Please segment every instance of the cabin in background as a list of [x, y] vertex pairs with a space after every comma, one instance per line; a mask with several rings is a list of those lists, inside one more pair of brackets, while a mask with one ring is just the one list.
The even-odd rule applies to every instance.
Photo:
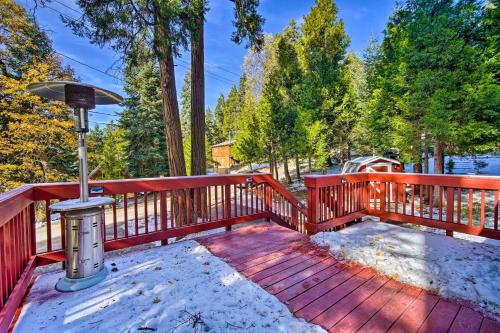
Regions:
[[237, 163], [237, 161], [233, 159], [231, 148], [234, 142], [229, 140], [212, 146], [212, 160], [216, 169], [228, 169]]

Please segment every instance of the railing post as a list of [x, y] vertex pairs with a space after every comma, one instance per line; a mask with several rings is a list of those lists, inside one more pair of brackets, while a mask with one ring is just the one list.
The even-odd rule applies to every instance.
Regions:
[[36, 247], [36, 217], [35, 202], [31, 203], [29, 207], [30, 221], [30, 255], [35, 255], [37, 250]]
[[[231, 219], [231, 198], [230, 185], [225, 185], [225, 191], [224, 189], [225, 195], [225, 208], [226, 214], [225, 218], [227, 219]], [[231, 231], [231, 225], [227, 225], [225, 229], [227, 230], [225, 231]]]
[[[454, 211], [454, 188], [452, 187], [447, 187], [447, 205], [446, 210], [447, 208], [446, 215], [446, 223], [453, 223]], [[453, 231], [451, 230], [446, 230], [446, 236], [454, 237], [453, 236]]]
[[365, 184], [365, 192], [364, 190], [365, 196], [365, 209], [371, 209], [371, 190], [370, 181], [366, 181]]
[[[166, 231], [167, 229], [167, 201], [166, 192], [161, 190], [160, 195], [160, 213], [161, 231]], [[165, 240], [161, 240], [161, 245], [168, 245], [168, 239], [163, 239]], [[171, 200], [173, 199], [171, 196]]]
[[[265, 192], [264, 196], [265, 204], [265, 209], [267, 213], [271, 213], [270, 196], [271, 187], [267, 182], [265, 185]], [[266, 222], [270, 222], [270, 217], [266, 217], [265, 220]]]
[[317, 232], [317, 226], [319, 223], [320, 217], [319, 196], [319, 192], [316, 186], [316, 180], [312, 177], [305, 177], [305, 186], [307, 187], [308, 195], [308, 222], [306, 225], [306, 229], [308, 233], [313, 234]]

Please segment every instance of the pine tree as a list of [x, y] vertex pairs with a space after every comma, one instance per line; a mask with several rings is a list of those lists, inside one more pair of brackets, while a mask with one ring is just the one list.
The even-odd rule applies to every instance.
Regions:
[[100, 0], [96, 1], [84, 0], [76, 1], [83, 13], [82, 17], [76, 20], [71, 19], [66, 16], [62, 17], [64, 22], [72, 28], [75, 34], [87, 37], [94, 43], [100, 46], [109, 45], [115, 50], [120, 52], [124, 58], [135, 59], [135, 46], [146, 38], [147, 44], [151, 46], [156, 60], [159, 65], [160, 83], [163, 105], [164, 134], [168, 151], [168, 159], [170, 174], [174, 176], [182, 176], [186, 174], [185, 161], [183, 151], [181, 128], [176, 88], [174, 66], [174, 57], [179, 54], [181, 49], [187, 49], [191, 28], [196, 24], [199, 14], [200, 6], [192, 6], [191, 2], [181, 1], [156, 1], [152, 0], [140, 1], [114, 1]]
[[186, 72], [183, 83], [181, 93], [181, 110], [180, 114], [181, 124], [181, 131], [183, 140], [184, 142], [191, 132], [191, 71], [189, 68]]
[[[304, 18], [304, 22], [301, 28], [302, 34], [297, 44], [300, 63], [305, 76], [301, 94], [301, 119], [306, 129], [311, 132], [306, 136], [312, 140], [308, 142], [306, 151], [308, 152], [309, 166], [311, 166], [312, 155], [321, 156], [322, 160], [329, 160], [324, 158], [332, 147], [335, 134], [335, 109], [341, 102], [342, 97], [341, 84], [341, 63], [344, 57], [349, 41], [344, 29], [343, 21], [337, 18], [337, 8], [333, 0], [316, 0], [312, 9]], [[317, 131], [312, 131], [320, 125], [327, 131], [326, 135], [319, 135]], [[324, 163], [320, 163], [321, 167], [325, 170]]]
[[125, 149], [128, 172], [134, 177], [155, 177], [168, 175], [168, 166], [165, 156], [167, 149], [164, 138], [162, 96], [160, 85], [159, 67], [157, 61], [151, 51], [142, 43], [137, 43], [136, 48], [137, 56], [140, 60], [136, 65], [132, 58], [127, 62], [124, 74], [125, 84], [124, 88], [128, 96], [123, 103], [125, 107], [120, 116], [119, 123], [120, 127], [124, 129], [124, 138], [128, 143]]
[[104, 131], [103, 140], [102, 152], [99, 159], [100, 170], [102, 179], [121, 179], [126, 168], [126, 149], [127, 143], [125, 137], [125, 130], [110, 123]]
[[49, 80], [73, 80], [73, 72], [71, 68], [63, 68], [61, 59], [53, 52], [51, 42], [47, 36], [37, 25], [33, 18], [29, 16], [21, 6], [10, 0], [0, 0], [0, 145], [0, 192], [7, 190], [25, 183], [64, 181], [75, 179], [77, 174], [76, 142], [71, 115], [66, 106], [60, 102], [51, 102], [26, 92], [27, 84]]

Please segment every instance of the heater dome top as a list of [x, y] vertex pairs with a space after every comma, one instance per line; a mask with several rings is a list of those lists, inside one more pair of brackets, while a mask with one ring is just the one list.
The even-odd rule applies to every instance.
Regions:
[[33, 94], [54, 100], [66, 102], [69, 96], [65, 96], [66, 86], [71, 86], [76, 89], [80, 88], [88, 90], [89, 88], [93, 89], [93, 93], [95, 97], [95, 105], [103, 105], [118, 104], [124, 99], [119, 95], [111, 91], [88, 84], [72, 81], [49, 81], [47, 82], [42, 82], [30, 84], [27, 89]]

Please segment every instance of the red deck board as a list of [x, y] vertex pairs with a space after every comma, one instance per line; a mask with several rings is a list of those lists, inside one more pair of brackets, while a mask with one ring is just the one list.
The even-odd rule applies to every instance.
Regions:
[[[292, 251], [292, 252], [279, 257], [274, 259], [269, 260], [264, 262], [248, 268], [248, 269], [241, 270], [242, 273], [247, 276], [252, 276], [260, 272], [268, 269], [290, 260], [296, 257], [300, 256], [304, 254], [303, 251]], [[310, 247], [309, 249], [306, 250], [310, 250]]]
[[421, 291], [422, 290], [414, 287], [406, 286], [389, 302], [384, 305], [367, 323], [358, 330], [359, 333], [369, 333], [384, 332], [389, 329], [392, 324], [406, 309], [417, 298]]
[[475, 311], [467, 307], [462, 306], [459, 311], [448, 333], [477, 333], [481, 327], [482, 319], [483, 319], [481, 315]]
[[295, 248], [303, 246], [298, 242], [291, 242], [293, 243], [277, 244], [267, 245], [259, 249], [259, 251], [250, 253], [246, 252], [242, 252], [227, 258], [230, 259], [231, 263], [234, 267], [238, 267], [242, 264], [248, 261], [251, 261], [270, 254], [281, 251], [293, 251]]
[[270, 286], [274, 284], [291, 276], [295, 276], [302, 271], [310, 267], [319, 264], [327, 258], [322, 257], [310, 256], [309, 258], [302, 262], [294, 266], [288, 268], [282, 271], [261, 280], [259, 282], [260, 285], [265, 288]]
[[264, 279], [280, 272], [284, 270], [292, 267], [310, 258], [314, 251], [304, 254], [300, 254], [300, 255], [290, 259], [282, 262], [259, 272], [251, 276], [251, 279], [256, 282], [259, 282]]
[[419, 329], [422, 324], [434, 307], [438, 301], [439, 297], [430, 294], [426, 292], [422, 292], [415, 301], [406, 310], [400, 317], [388, 332], [395, 333], [408, 333], [415, 332]]
[[461, 306], [441, 299], [439, 301], [425, 321], [420, 328], [418, 332], [421, 333], [445, 333], [448, 331]]
[[486, 318], [484, 318], [482, 323], [481, 326], [479, 333], [500, 333], [500, 322], [496, 322], [490, 319]]
[[294, 298], [287, 302], [288, 306], [295, 312], [301, 309], [327, 293], [336, 287], [348, 280], [354, 275], [359, 272], [357, 267], [353, 268], [349, 267], [328, 279], [318, 284], [314, 285], [310, 287], [306, 291]]
[[240, 263], [236, 263], [231, 259], [231, 263], [236, 269], [240, 271], [245, 270], [257, 265], [265, 263], [268, 261], [276, 259], [283, 256], [291, 253], [295, 251], [295, 249], [289, 246], [286, 248], [274, 251], [275, 252], [269, 251], [266, 255], [262, 251], [256, 252], [256, 256], [246, 257], [249, 259], [245, 261], [240, 261]]
[[500, 333], [500, 324], [467, 307], [440, 298], [427, 292], [376, 274], [372, 269], [351, 263], [339, 262], [330, 253], [314, 245], [306, 236], [292, 230], [270, 223], [263, 223], [197, 239], [215, 255], [221, 257], [238, 270], [247, 275], [288, 306], [297, 316], [321, 325], [333, 332], [443, 332]]
[[337, 264], [337, 260], [331, 258], [327, 258], [327, 259], [316, 264], [304, 270], [278, 282], [266, 288], [268, 292], [273, 293], [271, 294], [276, 294], [288, 288], [301, 282], [309, 277], [330, 267]]
[[386, 277], [375, 276], [374, 277], [362, 284], [356, 289], [320, 314], [312, 320], [313, 323], [317, 323], [326, 328], [330, 328], [353, 310], [367, 298], [385, 284], [388, 280]]
[[339, 263], [326, 269], [307, 278], [299, 283], [280, 292], [276, 294], [277, 298], [286, 304], [288, 301], [301, 294], [313, 287], [330, 278], [331, 278], [345, 269], [345, 265]]
[[310, 321], [323, 312], [323, 311], [339, 301], [370, 279], [374, 274], [366, 276], [361, 273], [350, 278], [341, 283], [337, 286], [305, 306], [302, 306], [303, 303], [297, 303], [296, 307], [291, 307], [298, 316], [308, 321]]
[[[393, 280], [390, 280], [378, 290], [362, 300], [362, 303], [351, 312], [338, 322], [335, 321], [333, 316], [329, 317], [328, 325], [327, 326], [332, 328], [330, 330], [334, 332], [355, 332], [365, 324], [378, 310], [395, 296], [401, 289], [403, 285]], [[357, 302], [357, 299], [350, 301], [351, 304], [343, 306], [346, 310], [355, 306]], [[348, 298], [347, 296], [342, 302]]]

